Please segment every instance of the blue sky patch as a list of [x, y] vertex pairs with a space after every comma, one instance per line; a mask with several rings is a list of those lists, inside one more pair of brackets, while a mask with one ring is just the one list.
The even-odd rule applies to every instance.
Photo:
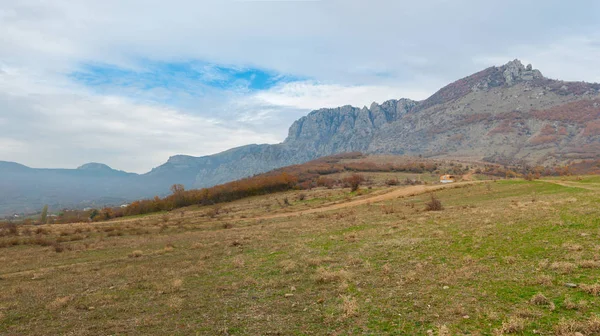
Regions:
[[298, 77], [280, 74], [276, 72], [258, 68], [242, 67], [219, 65], [202, 62], [144, 62], [139, 70], [121, 68], [106, 64], [85, 64], [77, 71], [70, 74], [70, 78], [102, 93], [115, 91], [123, 93], [135, 94], [136, 92], [160, 89], [175, 92], [180, 92], [193, 96], [201, 96], [210, 91], [230, 91], [240, 93], [249, 93], [269, 89], [278, 84], [302, 80]]

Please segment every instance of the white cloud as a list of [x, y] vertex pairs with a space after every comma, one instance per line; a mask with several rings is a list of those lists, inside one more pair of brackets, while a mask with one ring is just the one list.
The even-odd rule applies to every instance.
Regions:
[[359, 107], [368, 106], [373, 102], [382, 102], [391, 99], [396, 99], [408, 97], [415, 99], [423, 99], [427, 97], [430, 92], [413, 90], [399, 87], [367, 85], [357, 86], [346, 86], [334, 84], [323, 84], [307, 81], [281, 84], [270, 90], [258, 93], [255, 97], [268, 103], [274, 105], [291, 107], [310, 110], [326, 107], [330, 108], [345, 105], [351, 105]]
[[[482, 1], [453, 1], [437, 0], [424, 2], [341, 0], [310, 2], [291, 1], [279, 2], [120, 0], [43, 1], [31, 0], [0, 0], [0, 160], [13, 160], [34, 166], [73, 167], [88, 161], [100, 161], [124, 170], [145, 171], [175, 154], [207, 154], [252, 142], [275, 142], [283, 140], [290, 122], [313, 109], [351, 104], [359, 107], [393, 98], [422, 99], [447, 83], [491, 65], [498, 65], [515, 58], [531, 63], [549, 77], [600, 82], [600, 44], [598, 39], [600, 2], [587, 0], [574, 4], [560, 0], [536, 1], [505, 0], [501, 6]], [[234, 88], [221, 92], [197, 85], [198, 95], [167, 87], [147, 90], [142, 86], [120, 87], [116, 78], [112, 87], [94, 91], [70, 80], [68, 75], [83, 68], [84, 64], [97, 63], [134, 69], [144, 68], [145, 62], [196, 61], [261, 68], [310, 80], [283, 84], [262, 92], [252, 93]], [[197, 69], [207, 77], [217, 80], [224, 75], [210, 67]], [[177, 101], [171, 107], [151, 101]]]
[[[231, 129], [222, 121], [186, 114], [169, 107], [136, 103], [122, 97], [112, 96], [98, 96], [76, 87], [62, 88], [28, 80], [22, 76], [5, 75], [0, 75], [0, 101], [9, 118], [3, 118], [5, 131], [1, 144], [3, 159], [16, 161], [37, 167], [75, 167], [88, 161], [102, 161], [116, 168], [139, 172], [144, 172], [162, 163], [171, 155], [182, 153], [193, 155], [210, 154], [249, 143], [277, 142], [277, 138], [268, 133], [260, 133], [245, 129]], [[4, 90], [10, 83], [16, 83], [12, 91]]]

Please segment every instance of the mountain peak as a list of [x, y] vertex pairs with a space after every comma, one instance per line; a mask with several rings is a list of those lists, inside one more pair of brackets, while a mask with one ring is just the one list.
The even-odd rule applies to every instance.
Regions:
[[109, 170], [113, 170], [112, 168], [105, 164], [93, 162], [89, 163], [87, 163], [77, 168], [79, 170], [105, 170], [103, 171]]
[[513, 60], [508, 62], [503, 66], [506, 67], [513, 67], [522, 68], [524, 69], [525, 67], [519, 59], [515, 59]]
[[543, 76], [539, 70], [533, 68], [531, 64], [524, 66], [518, 58], [514, 60], [509, 62], [502, 66], [503, 72], [503, 76], [507, 85], [510, 86], [517, 82], [522, 81], [531, 81], [531, 80], [543, 78]]

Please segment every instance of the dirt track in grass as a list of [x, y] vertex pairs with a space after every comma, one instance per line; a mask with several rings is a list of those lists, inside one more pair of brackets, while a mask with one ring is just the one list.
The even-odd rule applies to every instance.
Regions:
[[487, 181], [469, 181], [467, 182], [458, 182], [449, 184], [437, 185], [418, 185], [406, 187], [401, 187], [382, 194], [378, 194], [355, 200], [322, 206], [322, 207], [304, 210], [285, 213], [281, 213], [250, 218], [244, 220], [271, 219], [298, 216], [323, 212], [337, 210], [345, 208], [354, 207], [371, 203], [375, 203], [403, 197], [408, 197], [443, 189], [453, 188], [480, 183]]

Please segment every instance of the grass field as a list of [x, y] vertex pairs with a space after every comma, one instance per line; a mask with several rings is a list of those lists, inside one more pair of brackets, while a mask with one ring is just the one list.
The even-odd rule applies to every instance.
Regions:
[[[0, 237], [0, 267], [0, 335], [412, 335], [474, 335], [505, 334], [536, 335], [596, 335], [600, 333], [600, 253], [600, 179], [596, 177], [571, 178], [530, 181], [515, 180], [458, 184], [434, 192], [445, 208], [440, 211], [424, 211], [425, 205], [431, 198], [431, 193], [416, 193], [329, 210], [333, 206], [380, 196], [403, 187], [387, 187], [379, 183], [351, 194], [347, 189], [317, 189], [310, 191], [295, 191], [247, 199], [214, 207], [193, 207], [159, 214], [110, 222], [19, 227], [17, 235]], [[384, 181], [388, 176], [373, 175], [375, 181]], [[315, 213], [301, 214], [304, 210], [319, 209]]]

